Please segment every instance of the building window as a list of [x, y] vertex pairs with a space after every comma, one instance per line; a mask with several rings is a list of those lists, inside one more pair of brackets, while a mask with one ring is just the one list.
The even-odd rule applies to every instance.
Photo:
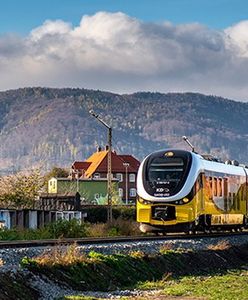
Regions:
[[129, 174], [129, 182], [135, 182], [135, 174]]
[[63, 219], [63, 213], [61, 212], [56, 212], [56, 220]]
[[120, 182], [124, 181], [123, 180], [123, 174], [122, 173], [118, 173], [117, 172], [116, 177], [119, 181]]
[[130, 197], [136, 197], [136, 189], [135, 188], [131, 188], [130, 191]]
[[119, 197], [123, 197], [123, 189], [121, 188], [119, 188]]
[[93, 178], [98, 179], [100, 178], [100, 174], [98, 173], [94, 173]]
[[[111, 178], [113, 181], [114, 176], [112, 172], [111, 174]], [[108, 180], [109, 175], [107, 172], [106, 177]]]

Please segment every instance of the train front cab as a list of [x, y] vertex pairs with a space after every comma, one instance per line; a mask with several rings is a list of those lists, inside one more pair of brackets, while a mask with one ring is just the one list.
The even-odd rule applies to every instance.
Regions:
[[[141, 223], [141, 231], [188, 231], [195, 220], [196, 208], [196, 200], [202, 193], [200, 187], [201, 183], [197, 181], [191, 183], [191, 191], [183, 197], [177, 197], [183, 189], [191, 170], [193, 158], [190, 152], [178, 150], [172, 150], [174, 151], [158, 152], [151, 155], [144, 161], [142, 168], [142, 180], [140, 175], [140, 185], [142, 181], [142, 186], [137, 203], [137, 221]], [[145, 199], [141, 195], [149, 195]], [[198, 176], [200, 180], [202, 177]], [[172, 200], [167, 200], [167, 198]]]

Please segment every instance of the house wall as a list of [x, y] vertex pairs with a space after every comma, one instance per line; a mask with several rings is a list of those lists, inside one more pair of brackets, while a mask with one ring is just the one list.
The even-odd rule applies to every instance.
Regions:
[[[67, 180], [52, 178], [48, 183], [48, 191], [49, 193], [66, 194], [75, 193], [78, 191], [81, 197], [81, 201], [85, 202], [87, 204], [94, 204], [101, 205], [107, 204], [107, 181], [87, 180], [88, 181]], [[118, 182], [112, 182], [113, 190], [113, 201], [117, 204], [121, 204], [119, 195], [118, 190]], [[49, 189], [49, 187], [54, 186], [54, 181], [56, 182], [55, 187], [57, 188], [53, 189], [53, 188]], [[53, 184], [50, 184], [51, 180]]]
[[[126, 172], [114, 172], [116, 173], [112, 173], [113, 178], [117, 178], [117, 174], [122, 174], [122, 181], [119, 181], [118, 186], [118, 187], [122, 189], [123, 193], [122, 199], [121, 199], [123, 203], [127, 204], [135, 204], [137, 196], [136, 184], [137, 180], [137, 173], [133, 172], [127, 173], [127, 182], [126, 179]], [[93, 174], [93, 178], [106, 178], [107, 174], [108, 173], [101, 172], [97, 172]], [[135, 178], [135, 180], [134, 182], [130, 182], [130, 174], [134, 174]], [[130, 193], [130, 191], [131, 189], [135, 189], [136, 194], [135, 196], [131, 196]], [[126, 195], [126, 189], [127, 191], [127, 198]], [[127, 185], [127, 190], [126, 188]], [[127, 203], [126, 202], [127, 199]]]

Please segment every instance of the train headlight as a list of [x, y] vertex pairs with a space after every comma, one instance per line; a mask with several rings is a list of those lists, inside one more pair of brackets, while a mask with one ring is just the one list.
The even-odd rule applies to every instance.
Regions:
[[189, 199], [185, 197], [185, 198], [182, 199], [183, 203], [185, 204], [189, 202]]

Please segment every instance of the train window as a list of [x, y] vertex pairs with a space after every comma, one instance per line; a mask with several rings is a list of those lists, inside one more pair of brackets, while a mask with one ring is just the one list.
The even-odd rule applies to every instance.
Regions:
[[199, 188], [203, 188], [203, 174], [200, 174], [198, 178], [199, 182]]
[[219, 178], [218, 181], [218, 196], [221, 197], [223, 196], [222, 187], [222, 178]]
[[213, 188], [213, 195], [216, 196], [217, 196], [217, 179], [218, 178], [214, 177]]
[[213, 188], [212, 177], [209, 177], [209, 183], [210, 191], [210, 195], [212, 195], [213, 191], [212, 193]]

